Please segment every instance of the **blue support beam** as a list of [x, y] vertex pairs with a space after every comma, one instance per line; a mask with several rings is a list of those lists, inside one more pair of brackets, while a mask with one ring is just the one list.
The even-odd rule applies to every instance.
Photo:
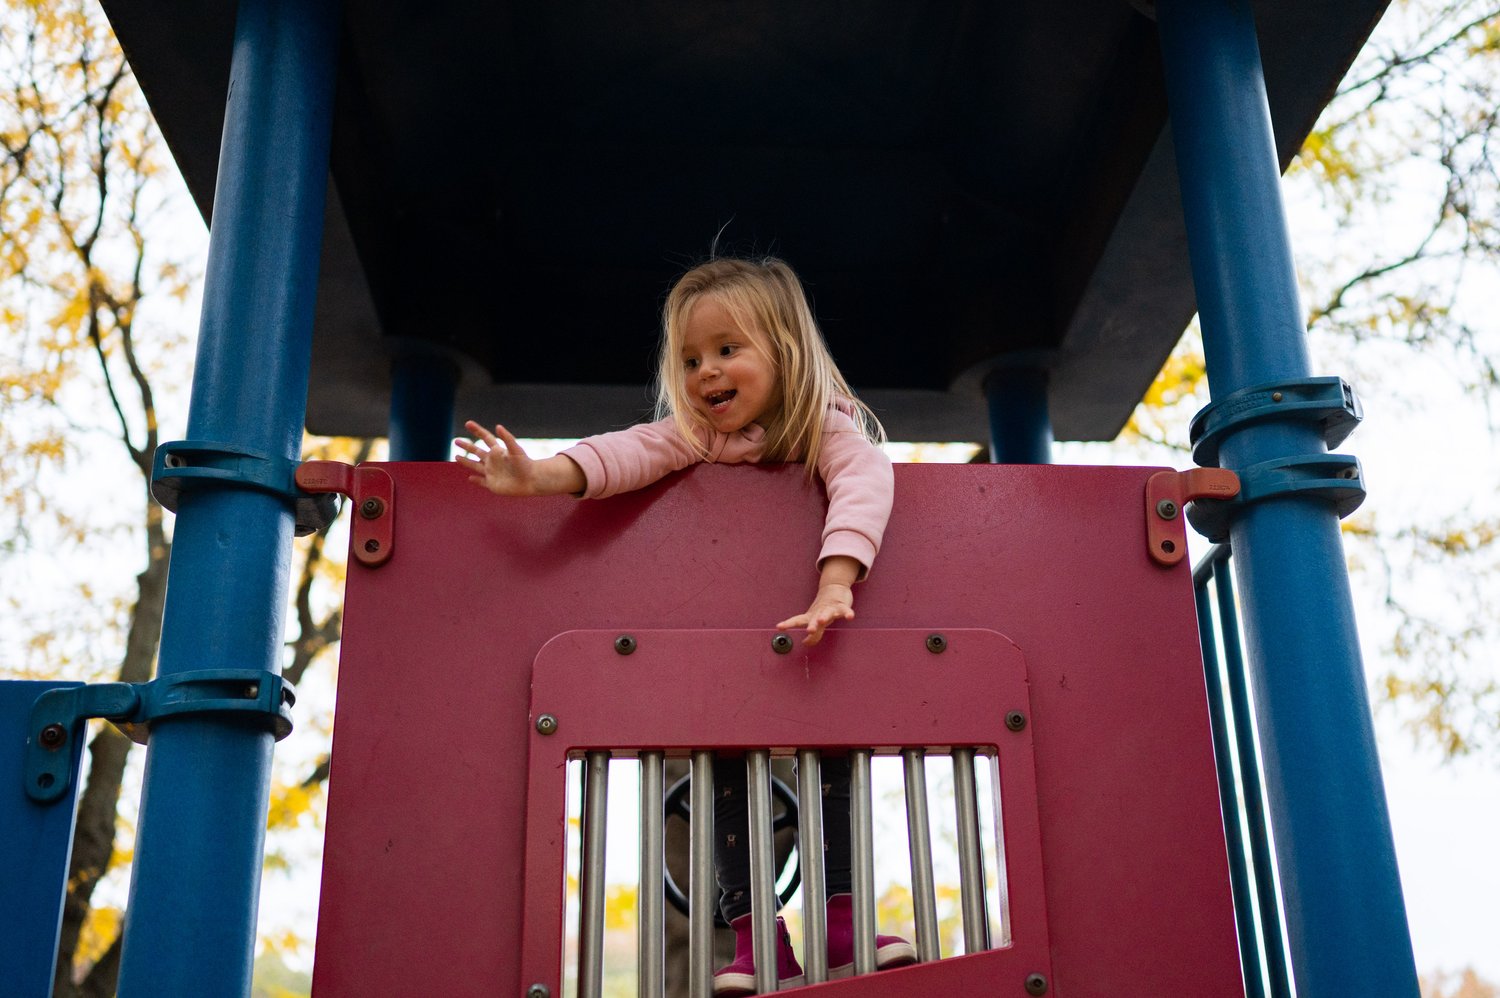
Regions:
[[[1418, 987], [1335, 508], [1328, 500], [1287, 494], [1244, 507], [1231, 529], [1264, 765], [1295, 985], [1301, 995], [1418, 995]], [[1216, 400], [1249, 386], [1306, 378], [1309, 373], [1302, 314], [1280, 192], [1279, 172], [1252, 13], [1247, 0], [1158, 0], [1157, 13], [1191, 258], [1212, 392]], [[1222, 441], [1221, 465], [1238, 471], [1267, 460], [1325, 453], [1316, 425], [1272, 420], [1247, 425]]]
[[[327, 0], [240, 0], [188, 425], [190, 439], [224, 442], [294, 461], [300, 457], [328, 164], [338, 21], [336, 4]], [[264, 725], [248, 724], [232, 715], [187, 715], [154, 724], [149, 746], [118, 993], [125, 998], [250, 994], [273, 736]], [[184, 491], [179, 504], [159, 662], [160, 676], [219, 667], [252, 667], [280, 673], [293, 520], [292, 504], [267, 492], [230, 485]]]
[[1053, 433], [1047, 397], [1048, 371], [1038, 363], [1002, 363], [997, 364], [985, 378], [984, 389], [989, 412], [991, 462], [999, 464], [1052, 464]]
[[452, 453], [456, 391], [460, 371], [454, 360], [431, 349], [413, 346], [399, 348], [392, 364], [392, 394], [388, 429], [389, 459], [393, 461], [447, 461]]

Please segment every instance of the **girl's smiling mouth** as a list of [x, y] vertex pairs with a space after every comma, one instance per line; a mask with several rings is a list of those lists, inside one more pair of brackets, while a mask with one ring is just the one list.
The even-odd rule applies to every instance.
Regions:
[[718, 412], [722, 412], [737, 394], [737, 390], [728, 390], [708, 394], [705, 399], [711, 411]]

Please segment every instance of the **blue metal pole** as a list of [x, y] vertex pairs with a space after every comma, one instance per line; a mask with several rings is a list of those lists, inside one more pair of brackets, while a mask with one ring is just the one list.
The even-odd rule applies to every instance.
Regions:
[[[1335, 510], [1323, 499], [1282, 496], [1245, 507], [1231, 530], [1256, 707], [1296, 991], [1303, 995], [1418, 995], [1417, 980]], [[1158, 0], [1157, 11], [1190, 252], [1213, 398], [1247, 387], [1309, 376], [1302, 316], [1280, 191], [1279, 172], [1252, 14], [1247, 0]], [[1324, 453], [1316, 427], [1267, 420], [1247, 426], [1222, 441], [1222, 465], [1239, 470], [1273, 458]]]
[[1053, 435], [1047, 397], [1048, 373], [1043, 366], [999, 364], [989, 373], [984, 382], [990, 421], [990, 449], [992, 463], [1021, 464], [1051, 464]]
[[389, 421], [389, 458], [393, 461], [446, 461], [451, 457], [456, 393], [459, 371], [454, 361], [433, 351], [413, 348], [400, 350], [392, 363], [392, 394]]
[[[327, 174], [337, 34], [337, 6], [324, 0], [241, 0], [238, 13], [188, 428], [189, 439], [229, 443], [295, 461], [300, 453]], [[118, 993], [126, 998], [250, 994], [272, 743], [270, 732], [216, 715], [190, 715], [165, 720], [154, 726], [149, 746]], [[293, 512], [285, 501], [254, 490], [202, 488], [180, 496], [159, 660], [159, 675], [228, 666], [280, 670]]]

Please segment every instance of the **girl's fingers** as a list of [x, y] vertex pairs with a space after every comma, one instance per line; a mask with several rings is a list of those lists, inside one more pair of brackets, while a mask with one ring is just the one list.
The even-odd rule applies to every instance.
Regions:
[[487, 445], [493, 447], [496, 442], [496, 438], [485, 427], [471, 420], [465, 423], [465, 428], [469, 430], [473, 435], [485, 441]]
[[495, 429], [501, 440], [509, 453], [518, 457], [525, 458], [526, 456], [525, 452], [513, 436], [506, 428], [501, 425], [497, 424]]
[[809, 621], [808, 615], [804, 613], [785, 620], [775, 625], [776, 629], [784, 629], [802, 627], [806, 627]]

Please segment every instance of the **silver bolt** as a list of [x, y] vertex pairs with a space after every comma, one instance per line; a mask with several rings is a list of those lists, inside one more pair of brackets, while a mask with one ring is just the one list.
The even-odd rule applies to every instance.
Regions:
[[1169, 499], [1162, 499], [1157, 503], [1156, 508], [1157, 515], [1164, 520], [1172, 520], [1177, 516], [1178, 510], [1177, 504], [1173, 501]]
[[558, 728], [558, 720], [554, 715], [548, 714], [542, 714], [537, 719], [535, 725], [537, 731], [544, 736], [554, 734]]
[[927, 637], [925, 643], [927, 650], [934, 654], [941, 654], [946, 648], [947, 643], [945, 636], [939, 633], [933, 633]]
[[779, 654], [787, 654], [793, 649], [793, 641], [786, 633], [778, 633], [773, 638], [771, 643], [774, 651]]
[[527, 988], [526, 994], [526, 998], [550, 998], [550, 990], [546, 985], [539, 983], [534, 983]]
[[1037, 996], [1044, 995], [1048, 989], [1048, 983], [1047, 978], [1043, 975], [1038, 973], [1034, 973], [1027, 976], [1024, 983], [1025, 990], [1030, 995]]

